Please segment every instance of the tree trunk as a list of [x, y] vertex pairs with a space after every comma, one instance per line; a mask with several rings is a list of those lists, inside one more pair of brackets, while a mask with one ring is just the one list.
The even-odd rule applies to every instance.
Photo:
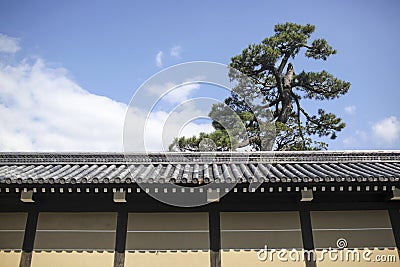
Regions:
[[278, 121], [286, 124], [292, 111], [292, 107], [291, 84], [294, 74], [294, 70], [292, 65], [293, 64], [289, 63], [287, 68], [287, 72], [283, 80], [283, 92], [281, 97], [282, 99], [282, 105], [280, 113], [278, 119]]

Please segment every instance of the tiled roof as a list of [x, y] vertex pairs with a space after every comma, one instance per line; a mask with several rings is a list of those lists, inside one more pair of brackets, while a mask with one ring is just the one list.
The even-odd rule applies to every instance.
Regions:
[[327, 151], [323, 152], [291, 152], [207, 153], [163, 153], [141, 154], [106, 153], [0, 153], [0, 184], [77, 184], [81, 183], [112, 184], [149, 183], [190, 183], [198, 184], [200, 180], [205, 183], [212, 182], [228, 183], [247, 182], [281, 183], [352, 182], [372, 182], [392, 184], [399, 184], [400, 174], [400, 151]]

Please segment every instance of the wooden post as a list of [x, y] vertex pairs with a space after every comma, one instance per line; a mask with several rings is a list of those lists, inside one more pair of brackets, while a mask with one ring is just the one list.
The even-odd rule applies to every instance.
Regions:
[[114, 267], [124, 267], [125, 253], [126, 242], [127, 230], [128, 212], [125, 210], [118, 212], [117, 222], [116, 235], [115, 246], [114, 263]]
[[31, 266], [32, 256], [32, 252], [33, 250], [36, 231], [38, 218], [38, 213], [36, 210], [28, 211], [28, 215], [25, 230], [23, 243], [22, 250], [19, 267], [29, 267]]
[[32, 256], [32, 251], [30, 252], [22, 251], [20, 261], [19, 267], [29, 267], [31, 266]]
[[400, 259], [400, 213], [399, 208], [392, 207], [388, 209], [389, 214], [392, 227], [392, 229], [396, 245], [397, 251]]
[[210, 267], [221, 267], [221, 245], [220, 222], [220, 213], [218, 208], [217, 203], [212, 203], [210, 204], [209, 215], [209, 230], [210, 252]]
[[120, 253], [120, 252], [115, 251], [114, 258], [114, 267], [124, 267], [125, 253], [125, 252]]
[[[315, 255], [313, 236], [312, 229], [310, 213], [310, 211], [306, 209], [302, 208], [299, 210], [300, 216], [301, 227], [303, 246], [304, 250], [314, 251], [313, 255]], [[305, 263], [306, 267], [314, 267], [316, 266], [316, 262], [315, 257], [310, 259], [307, 256], [305, 259]], [[311, 255], [307, 253], [306, 252], [305, 256]]]

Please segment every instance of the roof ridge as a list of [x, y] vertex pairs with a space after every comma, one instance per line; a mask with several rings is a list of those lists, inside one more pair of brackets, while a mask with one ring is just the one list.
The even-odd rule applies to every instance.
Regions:
[[293, 162], [300, 163], [305, 162], [309, 163], [334, 162], [363, 162], [400, 161], [400, 150], [363, 150], [359, 151], [349, 150], [350, 151], [343, 150], [341, 151], [277, 151], [255, 152], [162, 152], [140, 153], [100, 152], [17, 152], [0, 152], [0, 164], [68, 164], [72, 163], [77, 164], [107, 164], [160, 163], [228, 163], [239, 162], [243, 163], [250, 162], [282, 163], [289, 162]]

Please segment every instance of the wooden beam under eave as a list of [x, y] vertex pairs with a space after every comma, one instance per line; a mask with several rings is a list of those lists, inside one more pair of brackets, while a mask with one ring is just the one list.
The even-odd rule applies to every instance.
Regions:
[[31, 203], [36, 202], [33, 199], [33, 192], [34, 194], [33, 190], [22, 190], [21, 193], [20, 200], [23, 202], [27, 203]]
[[301, 195], [302, 197], [300, 201], [305, 202], [309, 202], [313, 200], [313, 191], [309, 189], [307, 190], [301, 190]]

